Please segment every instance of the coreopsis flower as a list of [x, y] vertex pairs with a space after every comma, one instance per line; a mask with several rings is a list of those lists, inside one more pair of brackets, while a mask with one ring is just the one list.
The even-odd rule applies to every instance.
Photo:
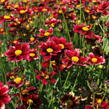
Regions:
[[53, 28], [49, 28], [46, 32], [44, 29], [40, 29], [39, 31], [40, 33], [36, 35], [39, 37], [47, 37], [47, 38], [51, 36], [53, 33]]
[[6, 42], [9, 44], [11, 44], [16, 45], [14, 44], [19, 43], [23, 40], [19, 39], [16, 39], [14, 40]]
[[22, 24], [26, 21], [25, 20], [21, 18], [14, 18], [12, 23], [8, 24], [8, 27], [15, 27], [19, 28], [21, 25]]
[[31, 36], [29, 39], [28, 43], [31, 45], [37, 44], [37, 46], [39, 42], [36, 37]]
[[105, 58], [101, 56], [96, 56], [92, 53], [90, 53], [88, 57], [87, 56], [88, 60], [87, 63], [91, 65], [96, 65], [105, 63]]
[[13, 16], [9, 15], [3, 15], [5, 16], [0, 16], [0, 24], [4, 22], [11, 21], [13, 20]]
[[11, 80], [15, 78], [18, 74], [13, 72], [8, 72], [6, 75], [7, 79], [11, 79]]
[[28, 43], [24, 43], [22, 44], [16, 43], [15, 46], [9, 46], [9, 48], [5, 53], [5, 54], [8, 58], [9, 61], [14, 62], [18, 62], [22, 60], [29, 60], [29, 57], [30, 47]]
[[52, 8], [46, 7], [42, 6], [44, 7], [39, 7], [38, 10], [40, 12], [49, 12], [53, 9]]
[[78, 109], [79, 102], [81, 101], [81, 97], [80, 96], [76, 97], [78, 96], [74, 96], [74, 94], [65, 94], [61, 99], [61, 103], [63, 106], [63, 108], [68, 109]]
[[26, 14], [27, 15], [32, 15], [34, 13], [33, 10], [32, 11], [29, 7], [25, 7], [21, 6], [19, 7], [13, 11], [14, 14], [18, 14], [22, 15]]
[[101, 108], [105, 109], [109, 109], [109, 102], [105, 101], [104, 100], [101, 104]]
[[103, 13], [104, 13], [108, 10], [106, 9], [109, 9], [109, 1], [106, 1], [98, 5], [97, 11]]
[[84, 109], [94, 109], [92, 106], [88, 105], [86, 105]]
[[109, 109], [109, 102], [106, 101], [98, 100], [99, 103], [94, 105], [94, 107], [90, 105], [86, 105], [84, 109]]
[[1, 83], [0, 81], [0, 109], [5, 109], [5, 104], [8, 104], [9, 103], [11, 99], [9, 95], [7, 94], [9, 91], [9, 89], [7, 85], [3, 85], [2, 81]]
[[40, 74], [35, 76], [37, 77], [36, 78], [41, 81], [44, 85], [46, 85], [50, 82], [51, 83], [55, 83], [57, 81], [53, 78], [56, 74], [56, 72], [50, 72], [50, 73], [46, 71], [36, 71], [38, 70], [34, 71]]
[[97, 43], [103, 42], [102, 41], [102, 37], [98, 35], [93, 35], [95, 34], [91, 35], [86, 35], [85, 38], [86, 39], [88, 43], [94, 43], [92, 42]]
[[21, 91], [21, 98], [20, 97], [19, 101], [22, 100], [22, 103], [24, 104], [20, 105], [22, 104], [18, 105], [17, 109], [27, 109], [29, 105], [32, 109], [40, 109], [41, 101], [37, 92], [38, 92], [38, 89], [32, 86], [30, 87], [25, 89]]
[[0, 0], [0, 4], [4, 4], [9, 1], [7, 0]]
[[91, 26], [86, 26], [85, 24], [81, 24], [79, 25], [74, 25], [73, 31], [77, 33], [80, 33], [82, 35], [93, 35], [94, 33], [90, 30], [91, 28]]
[[51, 56], [56, 56], [60, 51], [61, 53], [61, 47], [58, 45], [53, 41], [45, 41], [47, 42], [42, 42], [40, 46], [41, 49], [40, 54], [43, 55], [45, 60], [49, 60], [53, 57]]
[[37, 49], [31, 49], [29, 53], [29, 61], [35, 60], [39, 58], [38, 57], [37, 52], [36, 54]]
[[51, 19], [47, 19], [46, 21], [46, 25], [52, 27], [54, 27], [58, 24], [62, 22], [60, 19], [53, 18]]
[[80, 50], [78, 49], [72, 50], [74, 49], [70, 50], [66, 50], [65, 53], [65, 58], [63, 58], [62, 62], [68, 66], [69, 69], [73, 64], [85, 66], [88, 59], [87, 57], [81, 57], [80, 54]]
[[73, 46], [72, 42], [67, 42], [65, 38], [63, 37], [57, 38], [59, 37], [52, 37], [52, 40], [61, 47], [61, 50], [72, 49], [73, 47]]
[[24, 75], [21, 77], [14, 75], [9, 77], [12, 79], [9, 81], [8, 80], [8, 85], [11, 86], [15, 86], [17, 88], [21, 87], [24, 83]]

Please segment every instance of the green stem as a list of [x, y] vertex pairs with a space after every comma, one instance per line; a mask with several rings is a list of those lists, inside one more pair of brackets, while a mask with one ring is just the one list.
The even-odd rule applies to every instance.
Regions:
[[[63, 12], [62, 13], [63, 19], [65, 24], [67, 35], [68, 33], [68, 41], [71, 41], [69, 30], [67, 22], [65, 18], [65, 16]], [[67, 37], [66, 36], [66, 38], [67, 38]]]
[[68, 73], [65, 81], [63, 87], [65, 86], [70, 75], [70, 70]]
[[79, 71], [74, 82], [74, 84], [72, 88], [72, 90], [73, 92], [75, 87], [76, 87], [79, 75], [80, 75], [80, 73]]

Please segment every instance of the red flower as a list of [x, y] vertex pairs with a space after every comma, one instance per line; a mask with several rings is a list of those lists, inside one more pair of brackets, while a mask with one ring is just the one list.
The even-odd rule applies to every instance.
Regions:
[[74, 96], [73, 94], [65, 94], [61, 99], [61, 104], [64, 106], [63, 109], [78, 109], [79, 102], [81, 101], [81, 97]]
[[34, 13], [29, 7], [25, 7], [21, 6], [19, 7], [12, 12], [15, 14], [16, 14], [25, 15], [23, 14], [32, 15]]
[[12, 16], [8, 15], [3, 15], [5, 16], [0, 16], [0, 24], [7, 21], [10, 21], [14, 18]]
[[86, 105], [84, 109], [95, 109], [90, 106], [91, 105]]
[[20, 102], [20, 105], [16, 108], [19, 109], [27, 109], [30, 104], [31, 109], [39, 109], [40, 108], [41, 100], [39, 98], [38, 92], [37, 94], [38, 89], [32, 86], [28, 88], [27, 88], [23, 90], [22, 89], [21, 95], [21, 99], [20, 97], [19, 101], [22, 100], [23, 104], [22, 106]]
[[78, 49], [74, 49], [76, 50], [66, 50], [65, 53], [65, 58], [61, 61], [65, 64], [69, 66], [67, 67], [70, 68], [73, 64], [85, 66], [88, 59], [87, 57], [80, 57], [80, 50]]
[[109, 109], [109, 102], [105, 101], [104, 100], [101, 104], [101, 107], [104, 109]]
[[51, 18], [53, 19], [47, 19], [46, 21], [46, 25], [51, 27], [55, 27], [55, 25], [60, 23], [63, 22], [59, 19]]
[[34, 49], [31, 49], [29, 53], [29, 59], [28, 60], [30, 61], [38, 59], [38, 56], [36, 52], [38, 50]]
[[83, 24], [79, 24], [81, 25], [74, 25], [73, 31], [81, 34], [82, 35], [91, 35], [92, 34], [93, 36], [94, 33], [90, 31], [91, 27], [92, 26], [87, 26]]
[[61, 50], [60, 46], [55, 43], [56, 42], [50, 41], [46, 41], [48, 42], [42, 42], [42, 44], [40, 46], [41, 50], [40, 54], [43, 55], [45, 60], [50, 60], [52, 57], [53, 56], [55, 55], [56, 57], [57, 53], [59, 53]]
[[25, 43], [21, 44], [16, 43], [15, 46], [10, 46], [9, 48], [5, 53], [5, 54], [8, 58], [8, 60], [12, 62], [16, 61], [17, 62], [23, 60], [29, 60], [29, 56], [30, 48], [29, 44]]
[[57, 80], [53, 79], [54, 75], [56, 75], [56, 72], [52, 72], [48, 73], [47, 71], [36, 71], [38, 70], [34, 71], [40, 74], [35, 76], [37, 77], [36, 78], [41, 81], [45, 86], [46, 84], [47, 86], [48, 82], [55, 83], [56, 81]]
[[63, 48], [64, 50], [67, 49], [72, 49], [73, 47], [72, 42], [66, 42], [66, 39], [63, 37], [57, 38], [59, 37], [52, 37], [52, 40], [61, 47], [61, 51]]
[[98, 35], [93, 35], [95, 34], [91, 35], [86, 35], [85, 37], [87, 41], [89, 38], [90, 42], [91, 40], [96, 42], [97, 43], [103, 42], [102, 41], [102, 37]]
[[4, 4], [8, 2], [8, 0], [0, 0], [0, 4]]
[[40, 12], [50, 12], [52, 9], [48, 7], [39, 7], [38, 10]]
[[105, 58], [101, 56], [96, 56], [92, 53], [90, 53], [88, 57], [88, 59], [87, 63], [91, 65], [96, 65], [105, 63]]
[[95, 109], [95, 108], [102, 109], [109, 109], [109, 102], [105, 101], [102, 101], [102, 103], [100, 99], [100, 102], [100, 103], [94, 106], [94, 108], [92, 106], [88, 105], [86, 105], [84, 109]]
[[24, 77], [23, 76], [25, 75], [21, 76], [23, 77], [16, 77], [18, 76], [14, 77], [16, 76], [11, 76], [11, 78], [12, 80], [8, 82], [8, 85], [11, 86], [15, 86], [17, 88], [21, 87], [24, 83], [24, 79], [23, 81]]
[[5, 109], [5, 104], [8, 104], [9, 103], [11, 99], [9, 95], [7, 93], [9, 92], [9, 88], [5, 85], [2, 85], [4, 84], [0, 82], [0, 109]]
[[49, 30], [45, 31], [46, 30], [42, 29], [39, 30], [40, 34], [37, 34], [37, 36], [42, 37], [50, 37], [53, 33], [53, 28], [49, 28]]
[[31, 45], [38, 43], [38, 39], [37, 41], [35, 36], [34, 38], [33, 36], [29, 38], [29, 44], [33, 44]]

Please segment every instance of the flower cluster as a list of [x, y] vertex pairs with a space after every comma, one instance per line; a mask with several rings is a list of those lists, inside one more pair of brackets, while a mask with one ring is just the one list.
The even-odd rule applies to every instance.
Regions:
[[[109, 95], [109, 78], [108, 74], [109, 70], [109, 19], [109, 0], [17, 0], [0, 0], [0, 76], [1, 80], [0, 85], [0, 109], [10, 108], [11, 109], [109, 109]], [[68, 92], [74, 92], [75, 94]]]
[[9, 103], [11, 99], [9, 95], [7, 94], [9, 91], [9, 89], [7, 85], [3, 85], [2, 81], [1, 83], [0, 81], [0, 109], [5, 109], [5, 104], [8, 104]]

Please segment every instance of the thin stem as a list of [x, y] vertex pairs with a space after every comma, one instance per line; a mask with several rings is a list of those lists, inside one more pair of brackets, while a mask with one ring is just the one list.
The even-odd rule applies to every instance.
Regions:
[[62, 13], [63, 19], [66, 27], [66, 31], [68, 35], [68, 41], [71, 41], [69, 30], [67, 22], [65, 18], [65, 16], [63, 12]]
[[70, 75], [70, 70], [68, 73], [65, 81], [63, 87], [65, 86]]
[[74, 84], [72, 88], [72, 90], [73, 92], [75, 87], [76, 87], [79, 75], [80, 75], [80, 72], [78, 72], [78, 73], [75, 80]]

